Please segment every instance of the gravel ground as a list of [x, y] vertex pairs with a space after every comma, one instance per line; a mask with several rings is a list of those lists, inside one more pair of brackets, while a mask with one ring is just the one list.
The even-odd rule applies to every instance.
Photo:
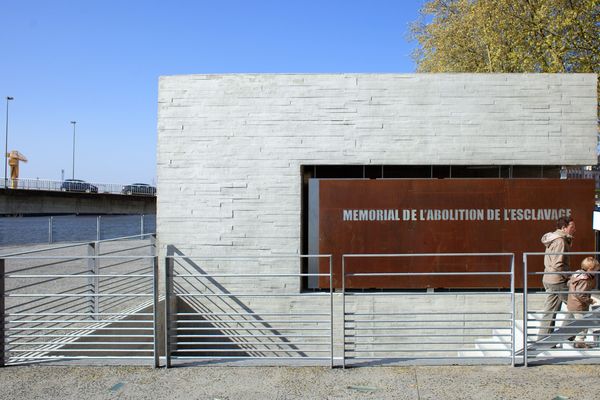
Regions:
[[557, 366], [520, 367], [494, 366], [472, 366], [363, 367], [343, 370], [320, 367], [189, 367], [166, 369], [132, 366], [64, 366], [23, 366], [0, 369], [0, 399], [206, 399], [210, 400], [241, 399], [488, 399], [596, 399], [600, 398], [599, 366]]

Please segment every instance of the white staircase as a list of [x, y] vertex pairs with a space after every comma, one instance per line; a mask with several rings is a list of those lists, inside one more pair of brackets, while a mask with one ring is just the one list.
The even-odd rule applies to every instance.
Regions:
[[[509, 358], [512, 356], [511, 351], [511, 328], [499, 328], [497, 329], [492, 329], [491, 336], [478, 339], [474, 342], [476, 351], [458, 352], [458, 357], [475, 358]], [[575, 358], [596, 357], [600, 356], [600, 350], [597, 346], [590, 349], [575, 349], [572, 342], [566, 341], [560, 344], [559, 348], [553, 349], [546, 349], [535, 350], [532, 346], [531, 342], [537, 340], [537, 336], [529, 336], [530, 346], [528, 350], [528, 359], [557, 357], [558, 358]], [[515, 351], [518, 357], [522, 360], [523, 340], [523, 320], [515, 320]], [[528, 313], [528, 330], [530, 334], [534, 334], [538, 331], [543, 313]], [[556, 328], [563, 326], [564, 314], [557, 314]], [[588, 344], [592, 338], [589, 335], [586, 339]], [[563, 303], [562, 311], [567, 311]], [[593, 335], [595, 341], [599, 335]]]

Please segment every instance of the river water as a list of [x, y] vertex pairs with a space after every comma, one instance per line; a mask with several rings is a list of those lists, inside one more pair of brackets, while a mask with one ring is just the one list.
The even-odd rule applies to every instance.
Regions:
[[66, 215], [68, 216], [14, 217], [0, 217], [0, 246], [27, 244], [90, 241], [137, 235], [141, 233], [156, 233], [156, 215], [150, 215], [108, 215], [97, 216], [93, 215]]

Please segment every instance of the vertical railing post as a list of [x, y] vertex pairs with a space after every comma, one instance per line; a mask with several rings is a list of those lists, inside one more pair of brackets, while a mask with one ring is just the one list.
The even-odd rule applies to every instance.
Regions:
[[48, 236], [48, 243], [51, 244], [53, 243], [53, 216], [51, 216], [49, 217]]
[[5, 352], [5, 345], [6, 341], [5, 334], [5, 316], [6, 312], [5, 307], [5, 298], [4, 300], [5, 292], [5, 259], [0, 257], [0, 367], [4, 367], [6, 365]]
[[333, 291], [333, 284], [332, 263], [332, 259], [333, 255], [329, 254], [329, 272], [330, 294], [330, 337], [331, 345], [330, 343], [331, 359], [331, 368], [334, 368], [334, 314]]
[[342, 368], [346, 369], [345, 368], [346, 344], [346, 329], [345, 325], [346, 321], [345, 300], [345, 255], [342, 255], [342, 269], [341, 273], [342, 287], [342, 330], [343, 334], [342, 341]]
[[90, 302], [90, 312], [92, 315], [92, 319], [98, 319], [99, 305], [99, 295], [98, 297], [99, 289], [98, 264], [97, 260], [98, 252], [98, 242], [90, 242], [87, 247], [88, 251], [87, 252], [87, 268], [89, 276], [88, 280], [90, 288], [91, 295]]
[[101, 240], [100, 236], [101, 228], [101, 216], [99, 215], [97, 216], [96, 237], [96, 241], [100, 241]]
[[171, 316], [170, 303], [172, 279], [173, 263], [174, 261], [172, 257], [167, 256], [165, 259], [165, 272], [164, 276], [165, 282], [165, 298], [164, 302], [165, 306], [164, 312], [165, 316], [164, 322], [165, 340], [165, 367], [170, 369], [171, 365], [171, 344], [170, 337], [171, 331], [170, 327], [171, 323]]
[[[150, 236], [149, 234], [150, 246], [150, 255], [152, 256], [156, 256], [156, 236], [155, 234], [151, 234]], [[152, 258], [152, 266], [154, 262]]]
[[158, 368], [160, 366], [159, 357], [159, 327], [158, 323], [159, 317], [159, 300], [158, 279], [159, 273], [158, 256], [152, 257], [153, 267], [152, 271], [153, 275], [152, 281], [153, 283], [153, 348], [154, 364], [154, 368]]
[[140, 239], [143, 239], [144, 231], [144, 216], [142, 213], [140, 216]]
[[527, 313], [528, 305], [528, 281], [527, 254], [523, 252], [523, 325], [522, 323], [523, 331], [523, 364], [526, 368], [528, 365], [528, 317]]
[[516, 312], [515, 289], [515, 257], [514, 252], [511, 256], [511, 311], [512, 315], [511, 328], [511, 344], [512, 342], [511, 361], [512, 367], [515, 367], [515, 359], [516, 347], [515, 332]]

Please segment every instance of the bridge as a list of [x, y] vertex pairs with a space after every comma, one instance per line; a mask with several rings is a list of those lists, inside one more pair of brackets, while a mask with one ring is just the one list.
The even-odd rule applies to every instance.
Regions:
[[0, 215], [8, 216], [19, 215], [47, 215], [70, 214], [156, 214], [156, 196], [128, 195], [109, 193], [86, 193], [31, 189], [20, 189], [0, 188]]

